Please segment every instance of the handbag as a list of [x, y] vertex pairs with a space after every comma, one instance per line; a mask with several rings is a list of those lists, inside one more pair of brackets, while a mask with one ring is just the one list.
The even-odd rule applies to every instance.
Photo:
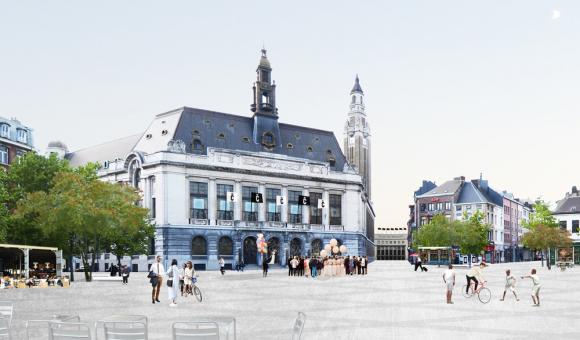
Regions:
[[167, 285], [168, 287], [172, 287], [173, 285], [173, 279], [168, 279], [167, 281]]

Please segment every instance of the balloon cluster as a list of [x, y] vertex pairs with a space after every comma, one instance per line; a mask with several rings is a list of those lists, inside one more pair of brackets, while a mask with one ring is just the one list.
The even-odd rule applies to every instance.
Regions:
[[336, 254], [340, 253], [343, 254], [347, 253], [348, 248], [344, 245], [338, 246], [338, 241], [334, 238], [329, 241], [329, 244], [325, 245], [324, 249], [320, 251], [320, 256], [325, 257], [328, 255]]
[[266, 240], [265, 242], [264, 235], [260, 233], [258, 234], [257, 235], [257, 244], [256, 242], [258, 253], [267, 254], [268, 250], [268, 246]]

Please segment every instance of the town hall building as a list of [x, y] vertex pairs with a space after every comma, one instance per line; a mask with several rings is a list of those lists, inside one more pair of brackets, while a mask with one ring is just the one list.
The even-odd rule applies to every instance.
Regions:
[[332, 238], [347, 246], [349, 254], [374, 257], [374, 212], [370, 199], [370, 136], [363, 105], [363, 92], [357, 76], [351, 95], [351, 108], [345, 130], [345, 156], [333, 132], [280, 122], [276, 101], [276, 86], [272, 79], [272, 67], [263, 49], [254, 85], [250, 115], [237, 115], [187, 107], [177, 109], [156, 115], [144, 133], [124, 138], [70, 153], [62, 143], [52, 143], [48, 149], [68, 159], [74, 167], [94, 161], [103, 164], [98, 176], [105, 181], [130, 184], [142, 192], [142, 205], [150, 210], [150, 216], [156, 227], [153, 253], [162, 255], [166, 262], [174, 258], [181, 263], [191, 260], [197, 269], [217, 269], [220, 256], [232, 267], [242, 262], [248, 265], [262, 263], [257, 250], [257, 234], [263, 234], [268, 244], [268, 250], [278, 264], [285, 265], [289, 257], [297, 255], [317, 255]]

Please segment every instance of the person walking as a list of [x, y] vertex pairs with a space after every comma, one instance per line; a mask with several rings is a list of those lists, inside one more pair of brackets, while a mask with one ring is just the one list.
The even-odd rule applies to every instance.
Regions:
[[448, 268], [443, 274], [443, 280], [446, 285], [447, 290], [446, 293], [447, 304], [453, 304], [452, 300], [452, 296], [453, 290], [455, 283], [455, 272], [454, 272], [452, 264], [449, 264]]
[[170, 267], [165, 274], [168, 278], [167, 277], [168, 295], [168, 299], [171, 301], [169, 307], [176, 307], [177, 305], [176, 300], [177, 302], [177, 297], [179, 290], [180, 270], [178, 267], [178, 263], [176, 259], [173, 259]]
[[128, 279], [130, 271], [127, 265], [124, 265], [122, 271], [122, 277], [123, 281], [122, 283], [123, 285], [127, 285], [128, 283]]
[[288, 276], [293, 276], [293, 272], [292, 263], [293, 258], [291, 257], [289, 257], [287, 262], [289, 273], [288, 271]]
[[295, 257], [290, 261], [292, 276], [296, 276], [297, 274], [298, 261], [296, 257]]
[[309, 265], [311, 272], [311, 276], [312, 278], [316, 278], [317, 276], [317, 259], [314, 257], [310, 259]]
[[220, 270], [221, 274], [224, 275], [225, 273], [225, 259], [224, 261], [223, 257], [220, 257], [219, 261], [217, 262], [219, 262]]
[[515, 289], [515, 285], [516, 281], [515, 277], [511, 274], [511, 270], [507, 268], [506, 273], [506, 279], [505, 288], [503, 293], [503, 297], [499, 300], [504, 302], [506, 294], [508, 290], [512, 292], [514, 295], [517, 301], [519, 301], [519, 299], [517, 296]]
[[532, 299], [534, 304], [533, 306], [539, 307], [540, 305], [540, 300], [539, 293], [541, 286], [539, 277], [535, 268], [533, 268], [530, 275], [522, 276], [521, 279], [528, 278], [532, 279], [533, 283], [532, 292]]
[[424, 271], [422, 264], [422, 260], [420, 254], [417, 254], [416, 259], [414, 272], [415, 270], [416, 272], [418, 268], [421, 268], [421, 272]]
[[366, 270], [367, 260], [366, 256], [364, 256], [360, 258], [361, 272], [362, 275], [366, 275]]
[[306, 257], [303, 261], [304, 275], [305, 277], [309, 277], [309, 276], [311, 273], [309, 263], [310, 261], [308, 257]]
[[151, 271], [154, 276], [152, 279], [153, 290], [152, 291], [152, 303], [160, 302], [159, 297], [160, 290], [163, 282], [163, 277], [165, 273], [165, 269], [161, 261], [161, 256], [156, 256], [156, 262], [151, 267]]
[[267, 257], [269, 256], [265, 255], [262, 260], [263, 277], [267, 277], [269, 267], [269, 263], [271, 260], [272, 259], [271, 256]]

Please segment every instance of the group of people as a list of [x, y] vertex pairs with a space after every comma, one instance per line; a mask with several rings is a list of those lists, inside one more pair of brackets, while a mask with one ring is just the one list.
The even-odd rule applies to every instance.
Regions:
[[27, 279], [21, 278], [20, 279], [9, 276], [0, 277], [0, 289], [20, 288], [27, 287], [27, 288], [38, 287], [42, 288], [47, 287], [55, 286], [64, 287], [68, 287], [70, 281], [67, 275], [62, 277], [55, 275], [57, 274], [53, 274], [42, 278], [36, 276], [32, 276]]
[[368, 260], [366, 256], [353, 256], [311, 257], [301, 257], [296, 256], [289, 258], [287, 265], [289, 270], [288, 276], [303, 276], [315, 278], [318, 276], [330, 277], [352, 275], [366, 275], [367, 273]]
[[[483, 263], [481, 263], [480, 267], [472, 267], [466, 274], [466, 279], [467, 283], [466, 288], [466, 293], [470, 294], [470, 288], [472, 289], [472, 293], [478, 291], [479, 284], [485, 282], [481, 270], [488, 266]], [[446, 298], [447, 304], [453, 304], [452, 299], [452, 294], [456, 279], [455, 272], [452, 264], [449, 264], [448, 269], [443, 274], [443, 280], [446, 286]], [[540, 307], [540, 298], [539, 294], [541, 286], [539, 277], [535, 268], [534, 267], [528, 275], [521, 276], [522, 280], [527, 278], [531, 279], [533, 284], [532, 289], [532, 294], [533, 306]], [[516, 280], [515, 276], [512, 274], [510, 269], [506, 270], [505, 286], [502, 297], [499, 301], [504, 301], [508, 291], [512, 292], [517, 301], [519, 301], [515, 288]], [[473, 289], [471, 284], [473, 281]]]
[[165, 279], [168, 290], [168, 297], [170, 301], [170, 306], [173, 307], [177, 306], [177, 298], [179, 294], [183, 297], [193, 294], [192, 286], [196, 279], [197, 274], [191, 261], [187, 261], [181, 268], [178, 267], [178, 263], [176, 259], [172, 260], [170, 268], [166, 270], [161, 262], [161, 256], [156, 256], [156, 262], [151, 267], [148, 277], [152, 286], [152, 304], [160, 303], [159, 296], [161, 288]]

